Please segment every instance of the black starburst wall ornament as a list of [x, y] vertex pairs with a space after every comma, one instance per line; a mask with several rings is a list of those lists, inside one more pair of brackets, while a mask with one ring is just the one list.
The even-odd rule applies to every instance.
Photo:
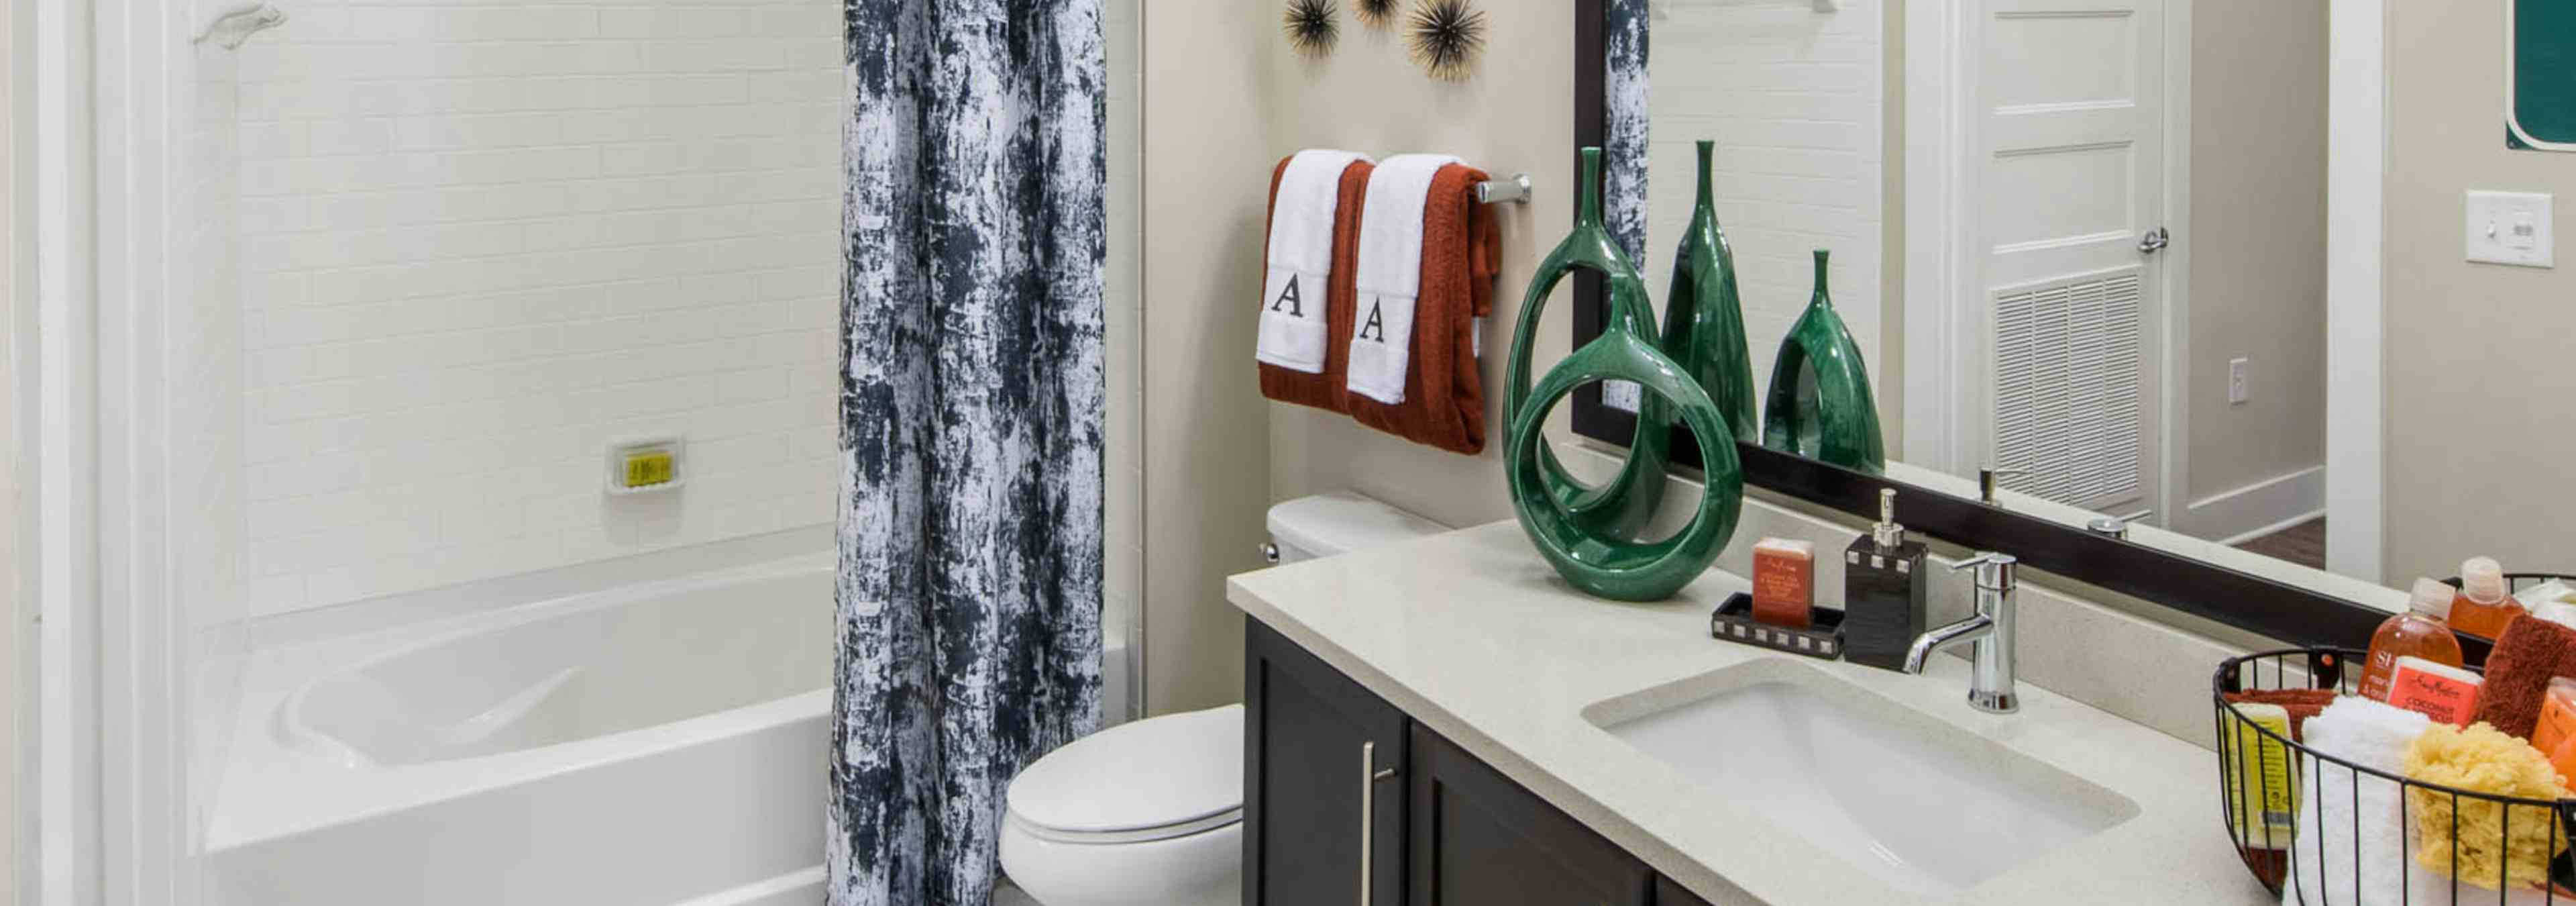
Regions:
[[1312, 58], [1321, 57], [1331, 52], [1339, 37], [1338, 11], [1333, 0], [1289, 0], [1283, 19], [1283, 29], [1291, 48], [1301, 55]]
[[1470, 0], [1421, 0], [1411, 14], [1407, 28], [1410, 53], [1415, 63], [1424, 67], [1433, 78], [1445, 81], [1463, 81], [1471, 75], [1485, 43], [1486, 13], [1475, 8]]
[[1366, 27], [1382, 29], [1388, 27], [1394, 22], [1399, 0], [1354, 0], [1354, 16]]

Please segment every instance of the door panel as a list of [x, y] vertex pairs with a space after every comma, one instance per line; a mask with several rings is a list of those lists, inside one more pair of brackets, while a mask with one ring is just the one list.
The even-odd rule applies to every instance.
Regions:
[[1643, 863], [1441, 737], [1417, 725], [1412, 730], [1409, 758], [1409, 902], [1413, 906], [1651, 906], [1653, 874]]
[[1656, 880], [1656, 894], [1654, 906], [1711, 906], [1713, 905], [1691, 893], [1672, 880], [1658, 876]]
[[1405, 805], [1403, 782], [1396, 774], [1406, 762], [1405, 715], [1293, 643], [1256, 621], [1248, 623], [1246, 671], [1246, 781], [1243, 902], [1248, 906], [1356, 906], [1366, 882], [1371, 906], [1390, 906], [1402, 902]]
[[2011, 489], [2089, 509], [2122, 513], [2161, 505], [2162, 260], [2141, 249], [2141, 237], [2162, 225], [2164, 192], [2162, 0], [1986, 0], [1981, 20], [1977, 98], [1981, 256], [1976, 281], [1983, 303], [1972, 373], [1980, 372], [1986, 462], [2029, 473], [2004, 482]]

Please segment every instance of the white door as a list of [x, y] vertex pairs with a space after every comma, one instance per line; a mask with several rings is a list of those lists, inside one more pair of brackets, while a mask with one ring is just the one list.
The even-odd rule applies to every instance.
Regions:
[[2013, 489], [2088, 509], [2123, 514], [2160, 505], [2162, 279], [2152, 234], [2166, 209], [2163, 134], [2163, 0], [1984, 0], [1971, 28], [1973, 99], [1965, 137], [1974, 151], [1967, 215], [1975, 225], [1967, 277], [1970, 320], [1970, 413], [1987, 420], [1977, 437], [1986, 462], [2029, 473], [2005, 482]]

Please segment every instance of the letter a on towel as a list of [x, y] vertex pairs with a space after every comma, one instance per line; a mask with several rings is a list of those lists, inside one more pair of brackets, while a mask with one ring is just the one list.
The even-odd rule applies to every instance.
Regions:
[[1423, 267], [1426, 207], [1434, 178], [1442, 168], [1461, 161], [1449, 155], [1413, 154], [1391, 157], [1372, 174], [1366, 197], [1357, 258], [1357, 311], [1362, 327], [1352, 333], [1347, 384], [1350, 391], [1390, 405], [1403, 403]]
[[1257, 360], [1304, 374], [1324, 371], [1329, 337], [1327, 294], [1333, 262], [1333, 244], [1342, 175], [1351, 164], [1367, 157], [1346, 151], [1309, 150], [1296, 153], [1280, 178], [1269, 236], [1267, 268], [1257, 339]]

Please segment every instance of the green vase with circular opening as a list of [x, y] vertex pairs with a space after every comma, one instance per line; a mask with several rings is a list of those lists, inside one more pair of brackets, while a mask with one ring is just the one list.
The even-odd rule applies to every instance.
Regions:
[[[1727, 422], [1713, 399], [1660, 347], [1642, 277], [1618, 249], [1603, 223], [1600, 192], [1601, 149], [1584, 148], [1582, 198], [1575, 230], [1541, 264], [1524, 299], [1508, 365], [1506, 477], [1520, 523], [1544, 558], [1572, 585], [1592, 595], [1619, 600], [1652, 601], [1670, 597], [1701, 574], [1730, 540], [1740, 513], [1743, 480]], [[1544, 442], [1544, 425], [1549, 412], [1584, 384], [1622, 380], [1637, 383], [1643, 390], [1629, 457], [1611, 484], [1585, 486], [1568, 475]], [[1608, 285], [1610, 309], [1603, 333], [1556, 365], [1532, 387], [1530, 357], [1546, 299], [1565, 277], [1582, 268], [1602, 273]], [[1708, 461], [1708, 485], [1687, 527], [1655, 542], [1639, 540], [1663, 499], [1672, 423], [1676, 416], [1700, 444]]]

